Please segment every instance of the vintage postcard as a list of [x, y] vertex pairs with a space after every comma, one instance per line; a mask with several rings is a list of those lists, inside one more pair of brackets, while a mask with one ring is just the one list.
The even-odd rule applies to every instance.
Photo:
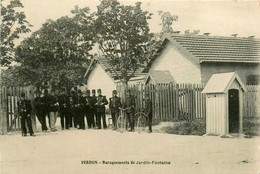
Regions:
[[1, 27], [0, 120], [0, 174], [75, 174], [90, 173], [97, 174], [126, 173], [155, 174], [160, 173], [195, 174], [256, 174], [260, 173], [260, 140], [259, 135], [260, 99], [259, 95], [260, 69], [260, 1], [205, 1], [145, 0], [139, 1], [127, 0], [1, 0]]

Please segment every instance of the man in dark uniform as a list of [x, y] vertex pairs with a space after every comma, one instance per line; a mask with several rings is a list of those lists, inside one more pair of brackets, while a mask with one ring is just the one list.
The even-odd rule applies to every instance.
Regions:
[[[85, 102], [86, 100], [85, 105], [85, 110], [87, 121], [88, 126], [89, 130], [90, 128], [94, 128], [95, 127], [94, 120], [94, 113], [92, 107], [94, 106], [91, 103], [90, 90], [87, 90], [86, 93]], [[95, 102], [96, 104], [96, 101]]]
[[50, 102], [49, 100], [50, 108], [49, 106], [50, 115], [51, 131], [57, 131], [57, 128], [56, 130], [55, 125], [57, 117], [59, 107], [58, 100], [57, 95], [56, 97], [55, 91], [52, 91], [50, 96], [49, 97]]
[[25, 126], [26, 122], [29, 129], [30, 136], [35, 136], [32, 128], [31, 117], [32, 106], [31, 105], [31, 101], [25, 98], [25, 93], [21, 93], [21, 99], [18, 103], [18, 110], [19, 114], [21, 117], [21, 124], [22, 132], [22, 136], [27, 136], [26, 124]]
[[109, 99], [109, 108], [111, 112], [112, 120], [113, 124], [113, 128], [114, 130], [117, 129], [117, 121], [119, 114], [120, 110], [118, 109], [122, 106], [121, 101], [122, 100], [118, 97], [117, 96], [117, 92], [118, 91], [114, 90], [112, 92], [112, 98]]
[[68, 102], [69, 109], [68, 107], [69, 113], [68, 111], [69, 115], [68, 120], [69, 124], [69, 128], [70, 127], [74, 126], [72, 124], [72, 122], [74, 109], [73, 104], [74, 106], [73, 102], [73, 98], [72, 95], [69, 95], [68, 99], [69, 97], [69, 104]]
[[108, 103], [108, 102], [105, 95], [104, 97], [102, 94], [101, 89], [98, 89], [97, 92], [98, 93], [96, 106], [97, 118], [97, 123], [98, 129], [101, 129], [101, 119], [102, 117], [103, 127], [105, 129], [107, 129], [106, 121], [105, 112], [105, 105], [109, 104]]
[[45, 114], [47, 115], [48, 119], [48, 121], [50, 129], [51, 129], [51, 125], [50, 114], [50, 107], [51, 99], [49, 93], [48, 95], [48, 90], [44, 90], [44, 95], [42, 99], [43, 99], [44, 105]]
[[79, 118], [80, 107], [79, 98], [77, 91], [73, 91], [75, 90], [71, 91], [72, 97], [72, 104], [73, 102], [71, 110], [72, 112], [72, 116], [73, 120], [74, 128], [77, 128], [79, 124], [78, 122]]
[[44, 132], [47, 132], [48, 128], [47, 130], [46, 121], [46, 114], [47, 114], [45, 109], [45, 105], [43, 97], [41, 97], [42, 92], [39, 90], [37, 91], [36, 92], [35, 104], [36, 114], [38, 119], [41, 124], [42, 128], [43, 133]]
[[92, 89], [92, 91], [91, 102], [90, 102], [92, 107], [91, 108], [91, 109], [93, 113], [93, 125], [95, 129], [97, 125], [97, 118], [96, 105], [95, 105], [97, 101], [97, 98], [95, 94], [96, 94], [96, 93], [95, 89]]
[[79, 104], [78, 120], [79, 129], [85, 130], [85, 121], [84, 119], [85, 111], [84, 112], [86, 104], [85, 96], [84, 98], [81, 90], [78, 90]]
[[131, 91], [129, 90], [127, 90], [126, 95], [125, 103], [124, 108], [126, 109], [125, 113], [126, 111], [126, 114], [128, 121], [130, 124], [130, 131], [134, 131], [135, 120], [134, 116], [135, 110], [135, 98], [131, 95]]
[[[60, 117], [61, 126], [62, 130], [64, 130], [64, 126], [67, 129], [69, 129], [70, 125], [70, 120], [71, 114], [70, 116], [71, 112], [70, 109], [71, 105], [70, 107], [69, 97], [67, 94], [66, 96], [65, 89], [63, 89], [61, 95], [59, 97], [58, 101], [59, 101]], [[64, 119], [65, 121], [65, 125], [64, 124]]]
[[149, 97], [149, 93], [146, 93], [145, 96], [145, 114], [149, 117], [147, 118], [149, 129], [149, 133], [153, 132], [152, 131], [152, 102], [150, 98]]

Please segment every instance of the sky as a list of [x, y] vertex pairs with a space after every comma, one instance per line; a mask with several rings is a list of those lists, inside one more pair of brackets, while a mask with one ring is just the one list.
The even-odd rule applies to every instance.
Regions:
[[[199, 34], [208, 33], [213, 36], [229, 36], [232, 34], [238, 34], [238, 37], [243, 37], [254, 36], [260, 39], [260, 1], [194, 1], [185, 1], [163, 0], [142, 0], [142, 8], [154, 14], [149, 22], [151, 32], [158, 32], [162, 29], [160, 25], [161, 20], [157, 13], [159, 10], [168, 11], [173, 15], [178, 15], [179, 19], [173, 25], [173, 29], [182, 33], [186, 30], [200, 30]], [[100, 3], [99, 0], [21, 0], [24, 6], [23, 10], [27, 16], [27, 20], [33, 25], [32, 32], [37, 31], [47, 19], [56, 20], [62, 16], [71, 15], [70, 11], [77, 5], [80, 7], [89, 7], [92, 12], [96, 11], [96, 6]], [[121, 0], [120, 3], [127, 5], [134, 5], [135, 0]], [[28, 37], [32, 33], [21, 36], [17, 44], [24, 38]], [[6, 3], [11, 0], [5, 0], [4, 3]]]

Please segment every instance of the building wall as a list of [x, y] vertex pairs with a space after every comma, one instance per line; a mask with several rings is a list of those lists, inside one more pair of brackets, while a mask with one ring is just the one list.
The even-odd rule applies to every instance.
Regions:
[[97, 89], [95, 90], [100, 89], [102, 90], [102, 94], [106, 96], [106, 97], [108, 100], [111, 96], [112, 98], [112, 91], [116, 89], [116, 85], [109, 75], [105, 72], [103, 68], [98, 64], [97, 65], [91, 73], [88, 78], [86, 88], [90, 89], [88, 90]]
[[172, 43], [168, 42], [162, 52], [161, 55], [156, 58], [152, 64], [150, 70], [148, 71], [155, 70], [168, 70], [171, 74], [177, 83], [200, 83], [201, 81], [201, 77], [200, 68], [192, 63], [192, 62], [178, 52]]
[[219, 73], [232, 72], [236, 71], [243, 82], [245, 85], [247, 82], [247, 76], [250, 75], [259, 75], [260, 64], [252, 63], [224, 63], [218, 62], [220, 63], [216, 63], [210, 62], [212, 63], [201, 63], [201, 69], [202, 83], [205, 84], [206, 84], [212, 75], [212, 74]]

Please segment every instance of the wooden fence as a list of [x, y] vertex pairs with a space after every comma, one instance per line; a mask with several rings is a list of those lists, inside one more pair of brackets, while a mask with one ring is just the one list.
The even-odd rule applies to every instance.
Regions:
[[243, 116], [248, 117], [260, 116], [260, 99], [259, 94], [258, 92], [260, 88], [259, 88], [260, 86], [248, 85], [247, 88], [248, 91], [245, 93], [244, 94], [243, 112]]
[[[166, 121], [189, 120], [204, 118], [206, 117], [206, 103], [205, 94], [200, 93], [202, 92], [204, 86], [199, 84], [179, 84], [175, 85], [171, 84], [159, 85], [144, 85], [140, 84], [138, 85], [133, 85], [129, 87], [135, 97], [136, 101], [136, 112], [140, 112], [144, 108], [143, 95], [144, 93], [148, 92], [153, 102], [153, 118], [158, 121]], [[10, 131], [20, 131], [21, 126], [20, 123], [20, 119], [18, 116], [17, 107], [17, 103], [19, 100], [21, 92], [25, 92], [30, 99], [32, 103], [32, 117], [33, 129], [35, 130], [36, 123], [35, 118], [34, 100], [33, 93], [33, 88], [31, 87], [21, 88], [23, 87], [0, 87], [0, 134], [5, 134]], [[248, 91], [244, 93], [243, 110], [243, 115], [249, 117], [253, 117], [259, 114], [259, 110], [256, 109], [260, 107], [259, 99], [257, 100], [259, 86], [247, 86]], [[117, 89], [119, 92], [120, 97], [124, 98], [124, 88], [119, 86]]]
[[[144, 108], [143, 95], [144, 93], [148, 92], [153, 104], [153, 118], [159, 121], [167, 121], [186, 120], [190, 120], [204, 118], [206, 117], [206, 95], [201, 93], [204, 87], [203, 85], [199, 84], [182, 84], [172, 85], [174, 84], [154, 85], [153, 84], [147, 85], [139, 84], [137, 85], [133, 85], [128, 87], [136, 99], [136, 112], [140, 112]], [[257, 112], [257, 104], [256, 100], [257, 92], [257, 86], [247, 86], [248, 90], [244, 95], [244, 109], [243, 107], [244, 116], [250, 116], [248, 117], [256, 116]], [[118, 86], [117, 90], [118, 90], [121, 97], [124, 98], [123, 87]]]
[[[206, 102], [205, 94], [200, 93], [202, 92], [204, 86], [200, 84], [179, 84], [175, 85], [171, 84], [153, 85], [154, 84], [146, 85], [141, 84], [129, 86], [129, 88], [136, 99], [136, 112], [140, 112], [144, 108], [143, 95], [144, 93], [148, 92], [153, 104], [153, 118], [160, 121], [169, 121], [185, 119], [186, 120], [191, 120], [195, 118], [204, 118], [206, 113], [205, 106], [205, 100]], [[118, 87], [119, 92], [120, 96], [124, 98], [124, 92], [122, 87]]]
[[35, 131], [35, 120], [34, 103], [33, 91], [31, 87], [1, 87], [0, 90], [0, 134], [6, 134], [7, 132], [14, 131], [20, 131], [21, 129], [21, 125], [20, 118], [18, 114], [18, 108], [17, 103], [20, 99], [20, 96], [23, 91], [29, 98], [30, 98], [33, 109], [32, 114], [32, 118], [33, 128]]

